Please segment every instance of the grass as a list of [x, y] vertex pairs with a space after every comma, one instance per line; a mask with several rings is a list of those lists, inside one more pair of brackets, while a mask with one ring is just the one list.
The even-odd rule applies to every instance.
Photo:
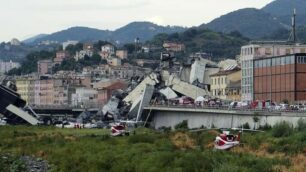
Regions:
[[61, 129], [50, 127], [5, 126], [0, 128], [0, 156], [7, 154], [12, 156], [10, 162], [6, 166], [2, 166], [3, 162], [0, 158], [0, 168], [23, 168], [17, 157], [24, 155], [40, 157], [47, 160], [52, 166], [51, 171], [123, 171], [129, 172], [156, 171], [178, 171], [182, 172], [197, 171], [228, 172], [245, 171], [250, 172], [261, 171], [265, 172], [274, 171], [297, 171], [305, 169], [305, 157], [303, 154], [306, 144], [306, 134], [302, 131], [295, 131], [291, 135], [284, 137], [273, 137], [273, 130], [263, 133], [244, 133], [242, 138], [243, 146], [227, 152], [213, 150], [213, 141], [217, 133], [216, 131], [208, 131], [192, 133], [182, 130], [175, 132], [159, 133], [149, 129], [141, 128], [135, 131], [136, 135], [132, 135], [127, 137], [109, 137], [109, 130], [89, 129]]

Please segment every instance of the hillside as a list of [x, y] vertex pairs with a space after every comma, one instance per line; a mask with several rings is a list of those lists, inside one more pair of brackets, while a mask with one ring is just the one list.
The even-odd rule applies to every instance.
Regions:
[[210, 30], [204, 29], [191, 28], [186, 31], [181, 33], [167, 34], [160, 34], [154, 37], [154, 38], [150, 43], [161, 46], [164, 41], [169, 41], [180, 42], [185, 44], [187, 53], [192, 52], [197, 52], [202, 51], [207, 53], [211, 53], [215, 59], [220, 58], [218, 59], [227, 58], [235, 58], [236, 55], [239, 54], [241, 46], [248, 43], [249, 39], [244, 37], [238, 32], [232, 32], [228, 34], [222, 33], [214, 32]]
[[48, 36], [48, 34], [38, 34], [38, 35], [31, 37], [22, 41], [23, 43], [28, 44], [33, 42], [38, 39]]
[[272, 33], [279, 29], [284, 28], [283, 27], [279, 21], [278, 21], [269, 14], [261, 10], [256, 9], [252, 8], [245, 8], [247, 9], [243, 9], [232, 12], [222, 16], [210, 22], [211, 23], [201, 25], [200, 28], [207, 28], [216, 31], [222, 32], [229, 33], [233, 31], [238, 31], [243, 35], [250, 38], [255, 39], [263, 37]]
[[[284, 40], [284, 41], [288, 40], [290, 32], [289, 30], [285, 29], [281, 29], [272, 34], [267, 37], [266, 37], [263, 39], [270, 40]], [[302, 43], [306, 43], [306, 26], [299, 26], [298, 28], [297, 26], [296, 33], [297, 37], [297, 41]]]
[[151, 39], [156, 35], [160, 33], [167, 33], [181, 32], [186, 30], [186, 28], [184, 28], [176, 26], [162, 26], [158, 25], [148, 22], [134, 22], [125, 26], [114, 31], [111, 36], [113, 40], [119, 40], [122, 42], [133, 42], [137, 37], [140, 38], [140, 41], [146, 41]]
[[293, 9], [296, 9], [297, 15], [297, 21], [296, 19], [297, 25], [306, 25], [306, 9], [305, 11], [306, 4], [306, 0], [277, 0], [275, 1], [274, 1], [262, 8], [262, 10], [276, 17], [281, 22], [287, 25], [291, 25], [291, 18], [293, 13]]
[[92, 41], [103, 40], [107, 39], [107, 36], [110, 35], [111, 31], [108, 31], [91, 28], [85, 27], [71, 27], [71, 28], [53, 33], [41, 38], [36, 39], [35, 42], [37, 43], [39, 42], [48, 40], [53, 41], [63, 42], [69, 40], [88, 41]]
[[92, 41], [105, 40], [114, 42], [118, 41], [122, 43], [133, 42], [136, 37], [140, 38], [140, 40], [145, 41], [149, 40], [155, 35], [159, 33], [167, 33], [180, 32], [186, 29], [182, 27], [174, 27], [166, 26], [168, 27], [161, 26], [148, 22], [134, 22], [129, 24], [114, 31], [94, 29], [95, 28], [81, 27], [74, 27], [64, 30], [56, 32], [41, 38], [36, 39], [34, 42], [36, 43], [47, 40], [62, 42], [69, 40], [88, 41]]

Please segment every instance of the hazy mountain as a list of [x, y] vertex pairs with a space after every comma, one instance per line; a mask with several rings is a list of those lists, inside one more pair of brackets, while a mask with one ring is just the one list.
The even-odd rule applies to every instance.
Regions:
[[305, 11], [306, 5], [306, 0], [276, 0], [263, 7], [262, 10], [276, 17], [281, 22], [288, 25], [291, 25], [291, 19], [293, 12], [293, 11], [295, 8], [297, 13], [297, 17], [296, 19], [297, 25], [306, 25], [306, 9]]
[[69, 40], [88, 41], [103, 40], [107, 39], [107, 38], [111, 33], [111, 31], [95, 29], [94, 28], [82, 27], [71, 27], [71, 28], [53, 33], [41, 38], [36, 39], [35, 42], [37, 43], [39, 42], [48, 40], [51, 41], [63, 42]]
[[278, 20], [269, 14], [261, 10], [252, 8], [245, 8], [247, 9], [242, 9], [229, 13], [218, 18], [210, 22], [211, 23], [201, 25], [200, 28], [207, 28], [216, 31], [222, 32], [229, 33], [233, 31], [238, 31], [243, 35], [250, 38], [254, 39], [263, 37], [272, 33], [284, 27]]
[[48, 35], [49, 34], [41, 34], [34, 36], [24, 40], [21, 42], [28, 44], [33, 42], [38, 39], [42, 38]]
[[125, 26], [114, 31], [112, 35], [113, 40], [118, 40], [124, 42], [133, 42], [135, 38], [139, 37], [141, 41], [146, 41], [151, 39], [156, 35], [160, 33], [172, 33], [185, 31], [187, 28], [180, 27], [176, 26], [163, 26], [157, 25], [153, 23], [147, 22], [133, 22]]
[[73, 27], [65, 30], [59, 31], [43, 37], [34, 40], [35, 44], [36, 43], [47, 40], [54, 41], [63, 42], [68, 40], [89, 41], [105, 40], [112, 41], [118, 41], [124, 43], [129, 42], [133, 42], [135, 38], [139, 37], [141, 41], [146, 41], [150, 39], [155, 35], [159, 33], [167, 33], [180, 32], [186, 30], [186, 28], [180, 27], [161, 26], [148, 22], [134, 22], [125, 26], [114, 31], [94, 29], [95, 28], [81, 27]]

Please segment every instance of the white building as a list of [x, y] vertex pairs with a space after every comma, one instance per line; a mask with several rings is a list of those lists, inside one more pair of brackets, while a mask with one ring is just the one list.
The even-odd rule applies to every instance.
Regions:
[[67, 46], [71, 45], [75, 45], [80, 42], [77, 41], [69, 40], [67, 41], [62, 43], [63, 50], [64, 50], [68, 47]]
[[101, 52], [105, 52], [111, 55], [114, 55], [115, 53], [115, 47], [114, 46], [110, 44], [106, 44], [106, 45], [101, 46]]
[[90, 57], [93, 56], [93, 51], [87, 50], [82, 50], [78, 52], [76, 52], [76, 55], [74, 57], [76, 61], [81, 60], [79, 59], [84, 59], [84, 58], [86, 55]]
[[9, 71], [14, 68], [19, 68], [20, 66], [20, 64], [16, 62], [11, 62], [13, 61], [6, 62], [0, 61], [0, 73], [5, 73]]
[[270, 57], [279, 56], [290, 54], [301, 53], [305, 53], [306, 51], [306, 45], [296, 44], [290, 44], [286, 42], [255, 42], [245, 46], [242, 46], [241, 51], [240, 57], [242, 73], [241, 88], [241, 97], [242, 101], [250, 102], [253, 101], [254, 97], [253, 79], [253, 65], [254, 67], [253, 61], [254, 59]]
[[21, 45], [21, 43], [18, 39], [14, 38], [10, 41], [11, 46], [12, 45], [17, 46]]
[[81, 87], [83, 88], [76, 88], [76, 89], [75, 93], [71, 95], [72, 102], [71, 102], [73, 106], [79, 106], [88, 107], [97, 105], [98, 99], [97, 101], [98, 96], [98, 92], [97, 91], [93, 89], [87, 88]]

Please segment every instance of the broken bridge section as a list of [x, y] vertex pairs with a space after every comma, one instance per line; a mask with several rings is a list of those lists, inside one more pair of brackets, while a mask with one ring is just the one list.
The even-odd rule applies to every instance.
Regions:
[[7, 122], [13, 124], [27, 124], [36, 125], [40, 122], [39, 121], [36, 117], [23, 110], [26, 104], [26, 102], [20, 98], [20, 95], [14, 91], [2, 85], [0, 85], [0, 113], [6, 117], [7, 118]]

